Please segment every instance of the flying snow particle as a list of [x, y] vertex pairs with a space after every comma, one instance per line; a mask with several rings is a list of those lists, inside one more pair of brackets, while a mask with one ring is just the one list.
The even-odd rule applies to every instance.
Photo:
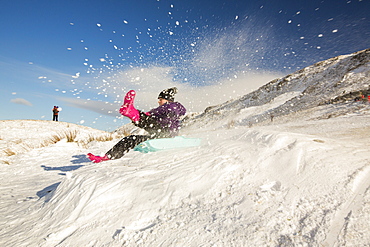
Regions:
[[86, 121], [84, 120], [80, 120], [80, 122], [78, 123], [82, 124]]
[[127, 20], [123, 20], [124, 23], [127, 24], [128, 24], [128, 21]]
[[180, 22], [178, 21], [176, 21], [176, 25], [179, 26], [180, 24]]
[[68, 47], [67, 50], [72, 50], [72, 48]]
[[71, 22], [72, 23], [68, 23], [73, 26], [75, 24]]
[[239, 16], [235, 16], [235, 20], [238, 20]]
[[99, 23], [95, 24], [99, 27], [101, 27], [101, 24]]
[[318, 37], [321, 37], [319, 38], [323, 37], [323, 34], [319, 34]]
[[303, 37], [300, 37], [301, 41], [302, 40], [306, 37], [301, 36]]
[[171, 31], [169, 31], [169, 34], [171, 35], [175, 34]]
[[78, 72], [78, 74], [77, 72], [75, 76], [72, 76], [72, 78], [76, 78], [76, 79], [80, 77], [80, 72]]
[[103, 62], [107, 61], [103, 58], [98, 59], [102, 62]]
[[336, 29], [331, 32], [334, 33], [338, 32], [338, 29]]
[[289, 20], [288, 23], [291, 24], [292, 22], [292, 20]]
[[295, 13], [297, 14], [295, 15], [298, 15], [302, 12], [299, 11]]

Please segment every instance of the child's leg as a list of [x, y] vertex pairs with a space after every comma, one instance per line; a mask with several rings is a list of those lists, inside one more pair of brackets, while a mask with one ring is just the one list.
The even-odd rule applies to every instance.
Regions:
[[147, 113], [140, 112], [140, 120], [136, 122], [132, 122], [138, 127], [144, 129], [150, 134], [150, 137], [151, 139], [156, 138], [160, 138], [171, 137], [168, 131], [159, 124], [156, 119], [155, 120], [152, 116], [145, 114]]
[[125, 137], [121, 140], [106, 153], [106, 156], [110, 159], [119, 159], [136, 146], [140, 143], [150, 139], [150, 136], [140, 135], [132, 135]]

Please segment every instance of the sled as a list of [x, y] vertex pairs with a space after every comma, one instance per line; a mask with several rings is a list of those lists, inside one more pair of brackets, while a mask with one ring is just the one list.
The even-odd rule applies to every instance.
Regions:
[[166, 138], [154, 139], [148, 140], [137, 145], [134, 149], [134, 151], [138, 151], [144, 153], [152, 152], [156, 152], [162, 150], [175, 149], [191, 147], [199, 146], [201, 143], [201, 139], [197, 138], [186, 138], [182, 136], [177, 136], [173, 138]]

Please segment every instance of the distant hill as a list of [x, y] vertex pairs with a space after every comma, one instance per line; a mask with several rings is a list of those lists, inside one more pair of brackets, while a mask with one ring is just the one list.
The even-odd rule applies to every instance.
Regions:
[[[281, 78], [272, 81], [252, 92], [237, 99], [231, 100], [216, 106], [209, 107], [201, 114], [189, 117], [185, 121], [187, 126], [197, 125], [197, 122], [202, 126], [219, 122], [218, 126], [231, 125], [230, 120], [235, 125], [250, 126], [258, 124], [265, 124], [278, 119], [283, 120], [281, 117], [294, 114], [300, 117], [309, 118], [313, 117], [318, 118], [324, 118], [341, 115], [367, 108], [369, 104], [363, 104], [361, 97], [363, 94], [366, 102], [367, 95], [370, 95], [370, 49], [366, 49], [349, 55], [344, 55], [322, 61]], [[326, 105], [328, 111], [330, 104], [346, 104], [352, 108], [344, 110], [338, 107], [335, 114], [330, 108], [330, 113], [324, 109]], [[312, 109], [321, 106], [321, 114]], [[299, 116], [301, 112], [305, 116]]]

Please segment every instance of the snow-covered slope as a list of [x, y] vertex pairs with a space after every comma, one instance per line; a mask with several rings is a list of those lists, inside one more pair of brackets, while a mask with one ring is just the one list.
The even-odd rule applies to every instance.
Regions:
[[11, 156], [8, 154], [20, 154], [36, 148], [48, 146], [64, 138], [69, 137], [71, 142], [78, 142], [81, 144], [89, 142], [95, 137], [95, 139], [100, 137], [102, 139], [113, 138], [121, 135], [119, 133], [113, 134], [87, 127], [85, 127], [71, 123], [63, 122], [58, 122], [35, 120], [4, 120], [0, 122], [0, 157]]
[[[220, 126], [229, 125], [231, 120], [235, 125], [250, 126], [263, 122], [283, 116], [311, 109], [318, 106], [333, 103], [341, 103], [349, 101], [353, 102], [355, 98], [360, 96], [361, 93], [370, 95], [370, 48], [353, 54], [340, 56], [320, 62], [279, 79], [274, 80], [255, 91], [240, 98], [225, 103], [218, 106], [210, 107], [202, 114], [191, 119], [188, 124], [192, 125], [194, 122], [203, 127], [206, 122], [212, 125], [217, 121]], [[363, 106], [354, 105], [354, 112]], [[322, 117], [327, 117], [326, 113], [322, 112]], [[286, 121], [291, 121], [292, 116]], [[331, 110], [329, 114], [333, 114]]]
[[[361, 246], [370, 246], [370, 156], [369, 139], [370, 108], [367, 102], [344, 101], [348, 93], [367, 89], [369, 75], [368, 51], [328, 60], [273, 82], [246, 96], [207, 110], [204, 114], [188, 121], [188, 127], [183, 130], [182, 135], [203, 138], [202, 146], [178, 150], [171, 150], [145, 154], [132, 151], [121, 159], [97, 164], [89, 163], [84, 154], [88, 152], [105, 153], [118, 139], [106, 142], [92, 141], [84, 144], [62, 140], [44, 147], [38, 147], [13, 155], [0, 157], [4, 162], [0, 164], [1, 183], [0, 188], [0, 246]], [[0, 135], [7, 142], [16, 139], [17, 126], [11, 121]], [[22, 133], [31, 140], [34, 132]], [[44, 132], [52, 132], [47, 127]]]

